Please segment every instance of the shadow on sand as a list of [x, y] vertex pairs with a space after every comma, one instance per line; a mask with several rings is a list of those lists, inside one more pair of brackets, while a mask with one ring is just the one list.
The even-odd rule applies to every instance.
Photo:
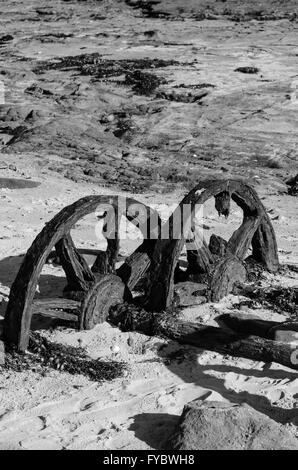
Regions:
[[[236, 403], [245, 403], [279, 423], [284, 424], [289, 423], [298, 424], [298, 418], [297, 409], [287, 409], [281, 408], [275, 405], [265, 396], [259, 395], [245, 391], [236, 391], [228, 388], [226, 378], [227, 374], [233, 373], [240, 376], [253, 377], [257, 379], [268, 378], [269, 380], [277, 382], [282, 381], [292, 382], [298, 379], [297, 373], [281, 370], [271, 370], [265, 367], [263, 370], [245, 369], [233, 366], [225, 365], [200, 365], [198, 362], [199, 351], [190, 347], [181, 346], [171, 341], [166, 347], [162, 347], [158, 353], [170, 371], [187, 383], [195, 384], [199, 386], [218, 393], [226, 400]], [[180, 417], [176, 415], [153, 413], [143, 413], [133, 417], [134, 421], [130, 427], [130, 430], [134, 431], [136, 437], [155, 449], [166, 449], [167, 443]], [[174, 350], [178, 357], [180, 353], [181, 359], [171, 359]]]

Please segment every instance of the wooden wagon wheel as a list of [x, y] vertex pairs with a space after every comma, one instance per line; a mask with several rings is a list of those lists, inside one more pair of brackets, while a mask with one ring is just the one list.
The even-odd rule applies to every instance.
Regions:
[[[36, 313], [33, 302], [39, 276], [44, 264], [55, 245], [67, 278], [69, 291], [79, 292], [77, 293], [88, 292], [96, 280], [96, 275], [88, 266], [84, 259], [75, 247], [70, 234], [71, 228], [83, 217], [97, 209], [99, 205], [106, 205], [114, 207], [118, 216], [125, 215], [131, 222], [136, 224], [146, 238], [138, 251], [150, 254], [153, 250], [150, 241], [150, 231], [155, 231], [159, 229], [146, 222], [149, 217], [160, 225], [160, 219], [156, 216], [156, 212], [147, 206], [131, 198], [123, 198], [116, 196], [87, 196], [64, 208], [50, 221], [46, 224], [44, 228], [36, 238], [29, 249], [25, 257], [10, 291], [10, 295], [4, 322], [4, 336], [6, 341], [16, 345], [18, 349], [22, 351], [26, 350], [28, 344], [31, 319], [34, 312]], [[106, 237], [113, 240], [107, 248], [110, 266], [114, 266], [115, 258], [118, 253], [118, 218], [115, 227], [117, 236], [112, 239], [112, 233], [107, 233]], [[73, 306], [72, 312], [77, 312], [78, 303]], [[52, 313], [60, 309], [56, 304], [56, 309], [52, 308]], [[90, 300], [92, 304], [96, 306], [96, 302]], [[88, 311], [90, 315], [90, 307], [86, 307]], [[142, 212], [142, 218], [138, 212]], [[92, 297], [94, 299], [94, 287]], [[79, 294], [79, 299], [83, 298]]]
[[125, 300], [129, 300], [129, 291], [125, 292], [127, 288], [119, 277], [112, 274], [104, 276], [98, 281], [93, 284], [86, 294], [82, 302], [80, 314], [80, 319], [79, 330], [88, 330], [93, 328], [96, 324], [101, 323], [107, 319], [111, 307], [121, 303]]
[[[230, 208], [230, 199], [234, 200], [242, 209], [244, 215], [242, 224], [233, 234], [227, 244], [227, 251], [242, 260], [249, 246], [252, 245], [252, 256], [266, 267], [270, 272], [277, 272], [279, 265], [276, 240], [272, 225], [263, 205], [255, 192], [249, 185], [237, 180], [208, 180], [200, 183], [187, 194], [168, 220], [168, 232], [173, 234], [173, 225], [184, 205], [191, 205], [191, 219], [194, 215], [195, 205], [204, 204], [210, 197], [215, 197], [215, 206], [219, 213], [228, 216]], [[146, 304], [147, 309], [153, 311], [161, 311], [170, 306], [173, 300], [174, 278], [175, 269], [185, 241], [185, 236], [183, 232], [180, 237], [158, 240], [155, 246], [150, 268], [150, 278]], [[209, 251], [207, 247], [203, 248], [209, 256]], [[232, 263], [226, 263], [227, 267]]]

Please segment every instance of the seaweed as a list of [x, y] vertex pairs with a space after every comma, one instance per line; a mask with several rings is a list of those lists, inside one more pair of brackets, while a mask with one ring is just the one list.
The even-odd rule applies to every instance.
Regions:
[[86, 377], [90, 380], [99, 382], [110, 381], [122, 376], [126, 366], [124, 362], [110, 361], [105, 361], [98, 359], [91, 359], [83, 348], [68, 346], [48, 341], [48, 340], [37, 332], [31, 332], [28, 351], [25, 353], [21, 353], [11, 346], [7, 347], [5, 355], [5, 364], [1, 367], [6, 370], [12, 370], [16, 372], [31, 370], [45, 374], [52, 369], [67, 372], [72, 375], [80, 374]]
[[183, 84], [175, 85], [174, 88], [181, 88], [192, 89], [197, 90], [195, 89], [210, 88], [215, 88], [216, 86], [212, 84], [206, 83], [202, 83], [200, 84], [191, 84], [193, 85]]
[[[65, 71], [70, 70], [77, 71], [79, 74], [92, 77], [92, 81], [112, 81], [120, 85], [130, 85], [136, 93], [142, 95], [151, 95], [159, 85], [166, 81], [152, 73], [152, 69], [164, 68], [181, 63], [173, 60], [155, 59], [146, 58], [133, 60], [123, 60], [103, 59], [98, 53], [84, 54], [77, 56], [69, 56], [53, 61], [45, 61], [40, 63], [35, 67], [34, 72], [40, 74], [48, 70], [58, 70]], [[151, 72], [143, 72], [143, 70], [150, 70]], [[121, 81], [116, 79], [121, 77]]]
[[134, 10], [139, 9], [141, 10], [143, 16], [147, 18], [162, 18], [166, 19], [170, 17], [172, 15], [168, 12], [165, 12], [161, 10], [155, 10], [153, 6], [158, 5], [162, 2], [159, 0], [136, 0], [138, 1], [130, 0], [125, 0], [126, 4], [134, 9]]
[[295, 321], [298, 320], [298, 288], [294, 287], [287, 287], [277, 286], [279, 287], [261, 288], [257, 288], [250, 292], [246, 292], [245, 295], [250, 298], [265, 306], [272, 308], [276, 311], [282, 313], [287, 313], [291, 319]]
[[255, 74], [259, 73], [260, 70], [256, 67], [250, 66], [243, 66], [235, 69], [235, 72], [238, 72], [246, 74]]
[[14, 40], [13, 36], [9, 35], [4, 35], [0, 37], [0, 46], [3, 45], [5, 45], [10, 42]]
[[134, 92], [140, 95], [144, 95], [148, 96], [154, 92], [162, 83], [165, 83], [165, 80], [160, 78], [155, 75], [151, 73], [146, 73], [139, 70], [134, 70], [134, 71], [126, 73], [125, 78], [125, 84], [131, 85]]
[[294, 175], [296, 176], [289, 178], [286, 182], [287, 187], [288, 185], [288, 194], [292, 196], [298, 196], [298, 174]]
[[105, 59], [98, 53], [88, 53], [75, 56], [68, 56], [50, 61], [43, 61], [38, 63], [34, 70], [35, 73], [39, 74], [49, 70], [72, 70], [77, 71], [83, 75], [89, 75], [96, 79], [107, 79], [111, 77], [118, 77], [127, 73], [137, 70], [163, 68], [181, 63], [173, 60], [167, 60], [155, 58], [154, 59], [148, 58], [123, 60]]

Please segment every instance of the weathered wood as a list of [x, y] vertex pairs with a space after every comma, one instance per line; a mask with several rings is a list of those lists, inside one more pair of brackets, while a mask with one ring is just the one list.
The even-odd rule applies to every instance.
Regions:
[[183, 244], [183, 240], [159, 240], [156, 246], [151, 263], [149, 271], [148, 287], [145, 305], [147, 310], [152, 311], [161, 311], [172, 305], [173, 300], [174, 288], [174, 276]]
[[215, 234], [212, 234], [209, 241], [209, 245], [208, 247], [211, 254], [217, 256], [221, 257], [225, 255], [227, 251], [227, 246], [228, 242], [223, 238]]
[[276, 242], [274, 232], [269, 218], [255, 191], [246, 184], [236, 180], [210, 180], [202, 182], [190, 191], [180, 203], [166, 224], [170, 235], [169, 240], [157, 240], [150, 269], [146, 308], [152, 311], [161, 311], [170, 306], [173, 301], [173, 290], [174, 274], [185, 239], [185, 233], [181, 233], [180, 237], [173, 237], [171, 229], [175, 221], [183, 211], [183, 207], [191, 205], [191, 215], [187, 224], [192, 227], [192, 219], [194, 215], [195, 206], [203, 204], [212, 196], [216, 198], [216, 204], [219, 212], [226, 215], [229, 211], [229, 201], [230, 197], [242, 208], [244, 215], [243, 226], [235, 237], [241, 242], [241, 254], [246, 247], [245, 231], [250, 219], [260, 219], [260, 223], [252, 238], [253, 256], [260, 259], [268, 270], [274, 271], [278, 270], [278, 259]]
[[213, 256], [209, 249], [205, 240], [201, 237], [196, 229], [192, 227], [191, 234], [192, 236], [186, 240], [187, 254], [188, 265], [187, 272], [188, 275], [193, 274], [209, 274], [214, 260]]
[[235, 313], [231, 314], [223, 314], [218, 316], [216, 320], [220, 325], [224, 325], [237, 333], [249, 335], [255, 335], [263, 338], [277, 341], [290, 342], [296, 343], [298, 348], [298, 323], [289, 321], [281, 322], [262, 320], [251, 315], [240, 313]]
[[231, 314], [222, 314], [215, 318], [220, 326], [224, 325], [225, 326], [237, 333], [257, 336], [269, 339], [274, 339], [268, 334], [271, 328], [278, 325], [278, 322], [272, 321], [268, 321], [262, 320], [257, 317], [250, 315], [242, 313], [235, 313]]
[[119, 277], [111, 274], [109, 274], [104, 276], [92, 286], [87, 293], [83, 301], [82, 300], [80, 319], [80, 329], [92, 329], [96, 324], [104, 322], [107, 318], [111, 307], [124, 302], [125, 292], [126, 287]]
[[189, 281], [183, 282], [175, 284], [174, 290], [176, 298], [175, 300], [175, 304], [180, 306], [184, 306], [199, 305], [207, 301], [206, 293], [207, 295], [207, 286], [208, 285], [194, 282]]
[[[123, 264], [117, 269], [116, 273], [123, 281], [127, 285], [130, 290], [132, 290], [136, 287], [138, 283], [146, 280], [147, 274], [150, 266], [153, 253], [155, 248], [156, 242], [156, 238], [145, 238], [139, 247], [129, 256], [125, 259]], [[153, 226], [154, 231], [155, 231], [154, 235], [160, 236], [160, 231], [161, 221], [157, 213], [155, 213], [154, 218], [154, 223], [157, 218], [157, 228]], [[149, 237], [153, 234], [149, 233]]]
[[120, 267], [117, 271], [117, 274], [127, 286], [132, 291], [138, 283], [144, 276], [148, 270], [151, 262], [149, 255], [147, 253], [135, 251]]
[[266, 217], [262, 217], [262, 222], [257, 229], [252, 239], [252, 254], [254, 259], [264, 265], [268, 271], [272, 272], [276, 272], [279, 268], [278, 252], [276, 239], [273, 227], [269, 218], [266, 213]]
[[256, 361], [269, 362], [276, 362], [293, 369], [298, 370], [298, 363], [293, 360], [293, 348], [290, 344], [260, 338], [256, 336], [238, 335], [224, 331], [218, 328], [202, 326], [195, 324], [184, 323], [180, 322], [171, 325], [167, 322], [162, 326], [166, 328], [159, 331], [164, 332], [165, 336], [180, 343], [189, 345], [217, 352], [223, 354], [228, 354], [235, 357], [242, 357]]
[[224, 215], [222, 216], [228, 217], [230, 213], [231, 195], [229, 191], [225, 190], [215, 195], [215, 207], [219, 215]]
[[179, 262], [176, 266], [174, 273], [174, 283], [176, 284], [181, 282], [185, 282], [189, 280], [189, 277], [186, 271], [186, 270], [181, 269], [180, 264]]
[[[141, 212], [142, 207], [145, 207], [144, 212], [149, 216], [154, 211], [131, 198], [123, 198], [116, 196], [110, 196], [87, 196], [64, 208], [50, 221], [46, 224], [44, 228], [36, 238], [28, 251], [12, 286], [4, 322], [4, 337], [6, 342], [14, 344], [21, 351], [26, 350], [29, 339], [29, 333], [32, 315], [32, 304], [36, 289], [39, 276], [44, 265], [55, 245], [64, 237], [69, 234], [72, 227], [83, 217], [97, 209], [99, 205], [112, 206], [116, 208], [117, 213], [127, 215], [131, 208], [137, 206]], [[142, 228], [146, 231], [146, 218], [144, 216]], [[129, 219], [134, 223], [133, 211], [129, 215]]]
[[[182, 248], [193, 222], [195, 206], [203, 204], [211, 197], [216, 197], [216, 206], [220, 213], [227, 215], [231, 198], [243, 209], [244, 219], [240, 237], [235, 235], [242, 248], [248, 243], [245, 225], [250, 218], [256, 220], [260, 217], [260, 223], [252, 238], [253, 256], [262, 262], [269, 269], [273, 271], [278, 269], [277, 247], [273, 228], [264, 208], [254, 190], [240, 181], [232, 180], [213, 180], [200, 183], [184, 198], [166, 223], [161, 227], [160, 218], [156, 212], [132, 199], [127, 199], [109, 196], [91, 196], [84, 198], [65, 208], [49, 222], [35, 240], [26, 255], [12, 287], [4, 323], [4, 336], [6, 341], [13, 343], [22, 351], [27, 348], [32, 312], [32, 303], [41, 269], [53, 248], [62, 239], [61, 245], [62, 257], [65, 268], [72, 283], [78, 283], [75, 287], [80, 289], [86, 276], [93, 279], [93, 275], [67, 237], [72, 227], [78, 220], [96, 209], [101, 204], [109, 205], [108, 212], [116, 214], [115, 227], [107, 231], [107, 241], [113, 245], [107, 255], [108, 270], [114, 271], [116, 257], [119, 247], [119, 239], [118, 235], [119, 219], [123, 214], [140, 228], [144, 238], [149, 237], [150, 243], [145, 239], [143, 243], [143, 252], [147, 253], [151, 261], [150, 265], [147, 298], [145, 304], [149, 311], [162, 311], [173, 303], [174, 275]], [[222, 271], [216, 269], [212, 292], [215, 292], [216, 283], [225, 283], [225, 287], [217, 290], [222, 295], [230, 289], [232, 275], [232, 262], [227, 264]], [[181, 226], [182, 230], [177, 232], [177, 221], [182, 214]], [[184, 207], [192, 209], [184, 218]], [[169, 233], [168, 239], [164, 239], [160, 232]], [[80, 295], [85, 291], [77, 290]], [[155, 223], [148, 223], [148, 218]], [[134, 278], [133, 283], [135, 282], [138, 273]]]
[[106, 212], [104, 217], [103, 234], [107, 241], [107, 249], [104, 255], [101, 253], [99, 253], [92, 267], [92, 272], [102, 274], [114, 273], [117, 259], [119, 254], [120, 245], [119, 238], [119, 208], [113, 208], [113, 210]]
[[66, 275], [67, 281], [67, 285], [64, 291], [87, 291], [90, 284], [94, 282], [95, 278], [88, 266], [85, 260], [75, 247], [72, 239], [69, 233], [58, 241], [55, 246], [56, 252], [60, 260], [63, 269]]
[[178, 342], [179, 343], [213, 351], [223, 354], [228, 354], [235, 357], [242, 357], [253, 360], [267, 362], [276, 362], [293, 369], [298, 370], [298, 361], [293, 360], [293, 347], [289, 344], [270, 340], [247, 334], [242, 335], [229, 332], [219, 328], [196, 323], [184, 322], [167, 314], [159, 314], [140, 312], [119, 306], [119, 315], [115, 309], [109, 317], [109, 321], [119, 326], [125, 331], [129, 330], [142, 332], [149, 335], [161, 336]]
[[243, 260], [248, 250], [251, 245], [253, 237], [256, 231], [259, 226], [261, 221], [261, 217], [257, 216], [248, 216], [244, 217], [242, 225], [235, 231], [229, 240], [227, 246], [227, 250], [239, 258]]
[[97, 252], [96, 258], [90, 270], [94, 273], [102, 274], [106, 274], [110, 272], [111, 270], [108, 264], [108, 259], [107, 252], [102, 250], [101, 250]]
[[[128, 283], [127, 272], [131, 270], [132, 276], [132, 281], [135, 286], [138, 281], [135, 277], [137, 273], [135, 260], [140, 259], [138, 253], [146, 253], [151, 259], [156, 240], [160, 237], [161, 221], [160, 217], [157, 211], [143, 204], [131, 204], [126, 213], [127, 219], [139, 228], [143, 236], [144, 240], [142, 244], [128, 257], [121, 269], [116, 271], [123, 275]], [[103, 228], [103, 234], [107, 240], [107, 249], [104, 257], [100, 252], [92, 268], [93, 272], [104, 274], [111, 273], [115, 273], [115, 267], [119, 252], [120, 245], [119, 232], [120, 213], [119, 208], [112, 213], [107, 212], [104, 216], [105, 222]], [[115, 225], [115, 230], [111, 232], [108, 227]], [[115, 224], [108, 223], [115, 220]], [[140, 275], [145, 274], [140, 271]]]
[[49, 317], [56, 318], [73, 322], [78, 322], [80, 315], [81, 308], [80, 302], [68, 299], [62, 298], [47, 298], [45, 299], [39, 299], [34, 301], [32, 307], [32, 315], [38, 314]]
[[[287, 322], [280, 323], [276, 325], [273, 325], [268, 332], [268, 337], [277, 341], [284, 341], [291, 342], [296, 345], [296, 349], [298, 353], [298, 323], [290, 321], [285, 321]], [[298, 359], [298, 354], [297, 355], [297, 361]]]
[[269, 217], [263, 205], [254, 190], [247, 185], [240, 186], [232, 193], [232, 198], [243, 210], [244, 214], [244, 218], [250, 216], [261, 217], [261, 221], [254, 234], [252, 240], [252, 248], [253, 252], [252, 255], [255, 260], [263, 264], [268, 271], [276, 273], [279, 268], [279, 263], [277, 245], [274, 230]]
[[210, 286], [210, 295], [211, 301], [216, 302], [227, 295], [232, 292], [233, 289], [236, 284], [245, 282], [246, 278], [246, 270], [243, 264], [239, 259], [232, 255], [228, 254], [222, 259], [216, 267], [212, 275]]

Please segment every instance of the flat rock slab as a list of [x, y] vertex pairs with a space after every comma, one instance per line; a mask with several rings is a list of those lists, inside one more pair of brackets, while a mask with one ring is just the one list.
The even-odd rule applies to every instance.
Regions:
[[265, 415], [257, 411], [245, 404], [237, 404], [213, 401], [205, 402], [201, 400], [194, 400], [185, 406], [177, 427], [169, 443], [169, 448], [177, 450], [284, 450], [298, 450], [298, 440], [291, 435], [286, 429], [276, 422]]
[[207, 288], [206, 284], [196, 283], [197, 282], [186, 281], [188, 282], [183, 282], [175, 284], [174, 289], [175, 293], [178, 297], [177, 301], [180, 306], [184, 306], [199, 305], [208, 301], [205, 295], [207, 292]]
[[0, 180], [0, 188], [13, 189], [19, 189], [34, 188], [40, 186], [41, 183], [30, 180], [21, 179], [13, 178], [9, 178], [1, 177]]

